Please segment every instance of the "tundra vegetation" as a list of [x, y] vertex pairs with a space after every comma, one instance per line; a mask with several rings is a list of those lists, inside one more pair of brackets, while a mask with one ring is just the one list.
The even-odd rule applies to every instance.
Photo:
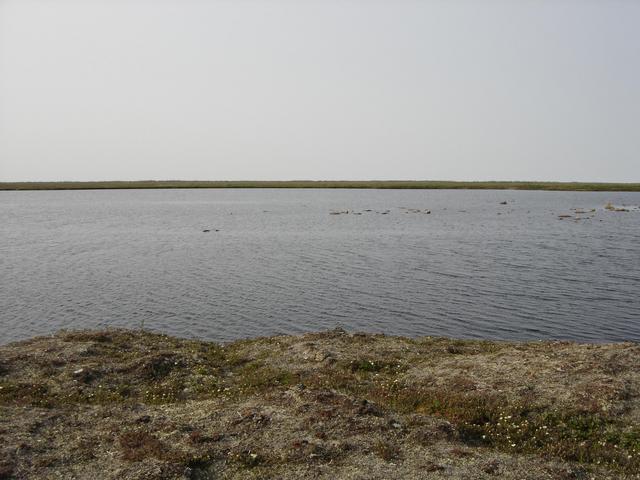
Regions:
[[311, 181], [307, 180], [275, 181], [179, 181], [170, 180], [162, 181], [146, 180], [144, 181], [103, 181], [81, 182], [0, 182], [0, 190], [70, 190], [93, 189], [161, 189], [184, 188], [340, 188], [363, 189], [498, 189], [527, 190], [576, 191], [640, 191], [640, 183], [596, 183], [574, 182], [476, 181], [471, 182], [453, 181], [420, 181], [406, 180], [384, 181], [380, 180], [352, 181]]
[[122, 330], [62, 332], [0, 347], [0, 478], [89, 478], [138, 479], [193, 478], [341, 478], [364, 479], [406, 478], [609, 479], [637, 478], [640, 467], [640, 345], [632, 343], [582, 345], [568, 342], [528, 342], [466, 341], [427, 337], [414, 339], [337, 331], [253, 339], [224, 344], [175, 338], [147, 332]]

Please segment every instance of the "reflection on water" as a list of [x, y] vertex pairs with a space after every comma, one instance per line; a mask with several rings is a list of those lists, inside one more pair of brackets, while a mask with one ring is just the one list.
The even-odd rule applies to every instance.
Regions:
[[[67, 328], [144, 327], [177, 335], [220, 340], [331, 328], [339, 324], [348, 329], [414, 336], [427, 335], [513, 339], [640, 340], [640, 217], [638, 193], [406, 190], [147, 190], [109, 191], [0, 192], [1, 343]], [[603, 208], [608, 204], [631, 207], [627, 213]]]

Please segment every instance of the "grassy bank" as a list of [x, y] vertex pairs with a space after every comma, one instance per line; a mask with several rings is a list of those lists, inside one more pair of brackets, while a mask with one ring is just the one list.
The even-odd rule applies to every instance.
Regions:
[[636, 478], [640, 467], [640, 346], [636, 344], [582, 345], [565, 342], [514, 343], [427, 338], [413, 339], [332, 331], [323, 333], [252, 339], [224, 345], [139, 332], [119, 331], [69, 332], [0, 347], [0, 478], [291, 478], [478, 478], [539, 479]]
[[502, 189], [525, 190], [570, 191], [640, 191], [640, 183], [590, 183], [568, 182], [521, 182], [501, 181], [479, 182], [431, 181], [104, 181], [100, 182], [0, 182], [0, 190], [72, 190], [95, 189], [162, 189], [185, 188], [340, 188], [363, 189]]

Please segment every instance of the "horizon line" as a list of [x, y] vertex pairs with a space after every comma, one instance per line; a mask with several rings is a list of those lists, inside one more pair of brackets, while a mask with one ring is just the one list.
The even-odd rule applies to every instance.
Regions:
[[391, 189], [493, 189], [571, 191], [640, 191], [640, 182], [597, 182], [529, 180], [525, 181], [503, 180], [475, 180], [467, 181], [445, 180], [94, 180], [88, 181], [76, 180], [64, 181], [22, 181], [0, 182], [0, 191], [31, 190], [91, 190], [114, 189], [156, 189], [221, 188], [282, 188]]

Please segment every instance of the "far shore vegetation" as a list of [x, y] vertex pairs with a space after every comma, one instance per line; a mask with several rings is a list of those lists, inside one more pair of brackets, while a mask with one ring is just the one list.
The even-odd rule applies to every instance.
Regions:
[[318, 181], [302, 180], [280, 181], [164, 181], [146, 180], [144, 181], [105, 181], [51, 182], [0, 182], [0, 190], [79, 190], [102, 189], [173, 189], [202, 188], [333, 188], [356, 189], [477, 189], [571, 191], [640, 191], [640, 183], [593, 183], [569, 182], [490, 181], [465, 182], [459, 181], [422, 181], [406, 180], [380, 181], [376, 180], [356, 181]]

